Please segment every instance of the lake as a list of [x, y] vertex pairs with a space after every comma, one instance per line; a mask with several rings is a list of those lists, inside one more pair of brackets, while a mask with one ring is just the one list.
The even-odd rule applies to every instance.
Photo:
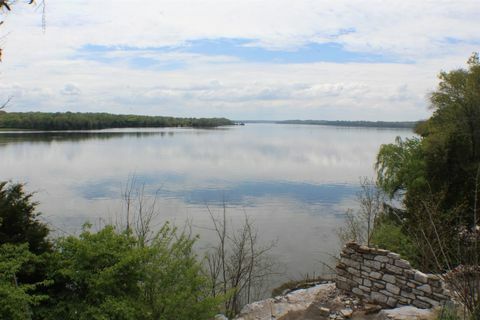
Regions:
[[146, 196], [156, 195], [161, 221], [170, 220], [181, 226], [188, 220], [194, 232], [200, 234], [199, 248], [206, 248], [214, 241], [209, 212], [219, 215], [225, 202], [228, 221], [237, 226], [245, 214], [253, 220], [263, 242], [276, 241], [276, 246], [272, 252], [282, 272], [281, 280], [296, 279], [308, 274], [319, 274], [324, 270], [323, 263], [332, 261], [331, 257], [339, 248], [336, 230], [342, 223], [345, 209], [357, 207], [355, 200], [361, 176], [373, 177], [375, 156], [381, 144], [393, 142], [396, 136], [413, 136], [411, 130], [275, 124], [246, 124], [248, 125], [213, 129], [164, 128], [160, 129], [125, 129], [82, 132], [0, 132], [0, 179], [27, 183], [27, 190], [34, 191], [44, 220], [50, 224], [56, 235], [78, 233], [83, 223], [89, 221], [95, 226], [118, 220], [122, 215], [122, 191], [133, 177], [138, 185], [144, 185]]

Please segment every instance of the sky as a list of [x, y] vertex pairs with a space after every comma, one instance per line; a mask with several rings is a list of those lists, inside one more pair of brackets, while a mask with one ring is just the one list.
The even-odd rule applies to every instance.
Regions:
[[339, 0], [333, 1], [311, 0], [136, 0], [45, 0], [46, 8], [33, 7], [18, 2], [11, 13], [2, 12], [3, 24], [0, 29], [0, 45], [3, 49], [3, 61], [0, 65], [0, 100], [12, 99], [6, 111], [43, 111], [102, 112], [190, 117], [225, 117], [236, 120], [269, 120], [300, 119], [408, 121], [428, 118], [432, 111], [429, 107], [428, 96], [438, 85], [438, 72], [465, 67], [469, 56], [480, 49], [480, 0]]

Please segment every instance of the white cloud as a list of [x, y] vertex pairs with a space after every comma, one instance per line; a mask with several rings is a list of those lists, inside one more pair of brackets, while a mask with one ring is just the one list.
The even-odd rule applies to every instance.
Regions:
[[[44, 35], [41, 26], [41, 13], [25, 6], [8, 16], [2, 30], [7, 36], [1, 45], [5, 48], [4, 62], [0, 66], [0, 96], [14, 95], [10, 110], [76, 110], [165, 114], [184, 116], [226, 116], [234, 118], [302, 118], [413, 120], [428, 116], [426, 95], [435, 87], [435, 76], [440, 70], [461, 67], [472, 51], [477, 50], [480, 43], [479, 26], [480, 5], [477, 0], [451, 1], [392, 1], [367, 0], [357, 1], [265, 0], [139, 1], [70, 1], [48, 0], [46, 10], [47, 29]], [[333, 42], [351, 51], [380, 55], [402, 63], [311, 63], [293, 64], [249, 63], [228, 55], [217, 56], [187, 53], [154, 51], [149, 47], [182, 46], [189, 40], [220, 39], [252, 39], [248, 46], [258, 46], [272, 50], [295, 50], [307, 44]], [[102, 54], [107, 61], [79, 55], [79, 49], [91, 44], [139, 48], [134, 51], [123, 50], [107, 51]], [[128, 62], [136, 58], [152, 59], [156, 64], [142, 69]]]
[[69, 83], [64, 86], [64, 88], [59, 92], [63, 95], [68, 96], [77, 96], [81, 94], [81, 91], [75, 84]]

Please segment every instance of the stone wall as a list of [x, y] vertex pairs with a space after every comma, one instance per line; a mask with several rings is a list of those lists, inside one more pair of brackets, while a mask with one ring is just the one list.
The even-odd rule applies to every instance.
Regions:
[[400, 258], [398, 254], [385, 250], [361, 246], [355, 243], [348, 243], [343, 250], [336, 268], [336, 282], [337, 288], [350, 292], [368, 301], [388, 307], [396, 307], [400, 305], [413, 305], [420, 308], [429, 308], [441, 304], [448, 299], [441, 279], [434, 275], [428, 275], [412, 268], [409, 262]]

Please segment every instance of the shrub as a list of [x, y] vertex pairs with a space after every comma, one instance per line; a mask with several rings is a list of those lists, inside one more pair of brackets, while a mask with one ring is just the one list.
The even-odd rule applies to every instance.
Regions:
[[177, 230], [166, 223], [149, 245], [140, 244], [130, 231], [118, 232], [113, 226], [108, 226], [97, 232], [92, 232], [89, 225], [85, 226], [79, 237], [74, 236], [58, 239], [51, 270], [55, 284], [50, 292], [50, 301], [39, 310], [41, 317], [51, 319], [175, 319], [207, 319], [215, 314], [216, 308], [220, 303], [219, 298], [212, 298], [207, 294], [208, 280], [201, 274], [200, 265], [192, 250], [194, 240], [182, 234], [177, 234]]
[[403, 232], [401, 227], [393, 223], [392, 221], [386, 220], [378, 224], [374, 230], [372, 238], [372, 243], [377, 246], [387, 250], [395, 252], [399, 254], [404, 258], [408, 260], [414, 267], [418, 266], [417, 256], [418, 256], [416, 247], [411, 239]]

